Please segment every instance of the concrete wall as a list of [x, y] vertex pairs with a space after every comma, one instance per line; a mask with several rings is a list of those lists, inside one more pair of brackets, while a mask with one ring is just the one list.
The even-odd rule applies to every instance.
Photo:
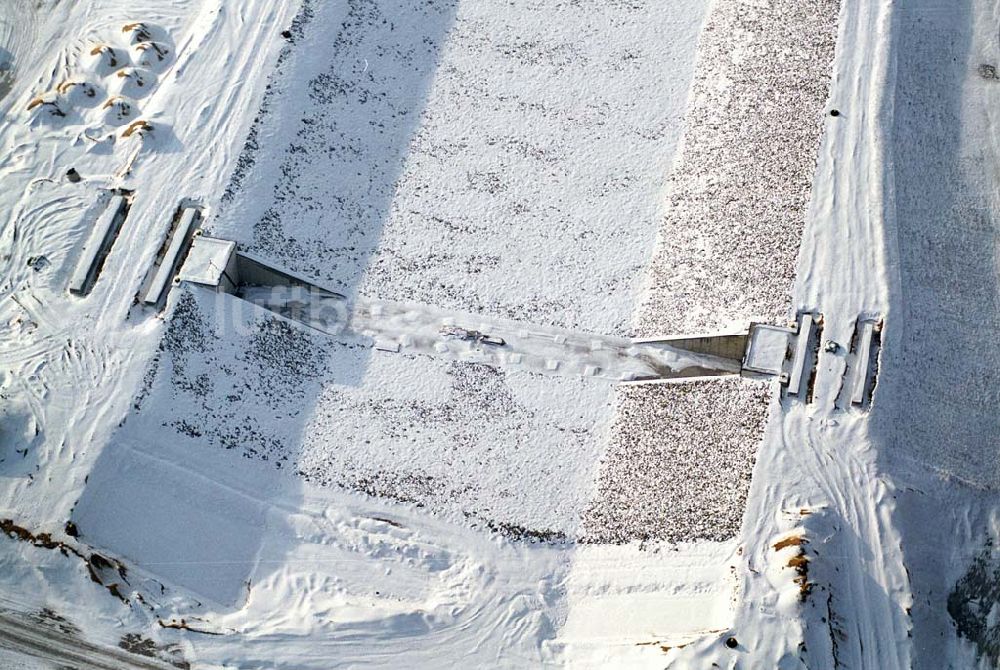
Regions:
[[269, 265], [263, 260], [243, 252], [236, 252], [235, 257], [235, 272], [229, 275], [235, 279], [239, 286], [303, 286], [315, 291], [327, 293], [334, 296], [344, 297], [337, 293], [316, 285], [308, 278], [286, 271], [277, 269]]

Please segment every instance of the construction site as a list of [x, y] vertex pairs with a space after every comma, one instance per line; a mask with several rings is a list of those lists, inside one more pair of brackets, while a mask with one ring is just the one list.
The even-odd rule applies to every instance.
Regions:
[[468, 0], [222, 1], [14, 0], [0, 12], [0, 574], [0, 668], [570, 667], [575, 668], [999, 668], [1000, 410], [1000, 253], [994, 127], [999, 14], [986, 2], [812, 0], [482, 4]]

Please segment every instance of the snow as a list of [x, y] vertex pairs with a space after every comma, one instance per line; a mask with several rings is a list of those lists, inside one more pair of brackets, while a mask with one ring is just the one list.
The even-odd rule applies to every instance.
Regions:
[[14, 651], [0, 650], [0, 667], [4, 670], [49, 670], [52, 666], [44, 661], [28, 655]]
[[[981, 65], [996, 63], [1000, 55], [991, 24], [995, 25], [997, 8], [989, 2], [961, 2], [945, 13], [925, 1], [897, 13], [896, 63], [912, 58], [927, 64], [922, 68], [895, 67], [890, 142], [885, 151], [892, 181], [892, 208], [887, 211], [889, 301], [898, 325], [883, 336], [883, 357], [877, 394], [897, 399], [872, 417], [871, 432], [879, 450], [880, 467], [892, 476], [899, 491], [894, 514], [913, 595], [914, 668], [934, 668], [950, 662], [957, 667], [989, 667], [998, 661], [976, 647], [998, 629], [985, 624], [975, 640], [966, 627], [958, 638], [949, 600], [959, 580], [996, 532], [996, 454], [1000, 441], [1000, 419], [997, 412], [1000, 351], [996, 336], [1000, 299], [998, 266], [997, 181], [993, 171], [997, 117], [992, 104], [999, 92], [980, 73]], [[972, 597], [982, 599], [984, 615], [996, 600], [986, 583]]]
[[[5, 323], [11, 324], [4, 389], [30, 452], [21, 463], [6, 462], [6, 507], [19, 521], [69, 540], [64, 522], [71, 519], [82, 543], [121, 558], [131, 566], [127, 591], [144, 596], [151, 614], [117, 613], [131, 626], [184, 619], [192, 629], [224, 633], [221, 640], [142, 625], [157, 640], [183, 640], [185, 656], [206, 664], [272, 662], [274, 642], [281, 639], [287, 665], [325, 667], [332, 647], [343, 660], [373, 658], [371, 644], [427, 665], [445, 649], [453, 658], [552, 661], [562, 652], [547, 645], [564, 618], [562, 587], [606, 433], [613, 387], [601, 378], [546, 376], [410, 355], [385, 355], [293, 326], [231, 297], [197, 289], [173, 291], [162, 315], [132, 305], [164, 241], [179, 197], [203, 206], [211, 229], [322, 282], [350, 280], [349, 294], [427, 303], [440, 310], [588, 330], [600, 337], [625, 333], [658, 217], [661, 184], [678, 142], [704, 4], [695, 1], [647, 14], [635, 8], [543, 8], [526, 4], [513, 13], [487, 11], [470, 3], [394, 9], [406, 32], [359, 4], [303, 5], [284, 47], [275, 34], [292, 19], [288, 11], [253, 5], [177, 4], [166, 13], [134, 5], [127, 16], [110, 0], [95, 23], [65, 7], [62, 26], [93, 25], [83, 36], [50, 35], [70, 45], [53, 56], [109, 96], [120, 90], [129, 97], [26, 125], [6, 124], [10, 192], [25, 194], [2, 238], [14, 252], [6, 282]], [[324, 162], [300, 173], [294, 187], [313, 191], [281, 208], [294, 239], [278, 254], [245, 224], [258, 218], [273, 191], [260, 183], [280, 178], [289, 133], [296, 133], [309, 86], [291, 85], [315, 80], [315, 119], [354, 119], [365, 161], [391, 161], [352, 178], [349, 156], [331, 183]], [[134, 205], [89, 297], [69, 303], [64, 293], [66, 269], [102, 189], [112, 184], [136, 190]], [[306, 243], [316, 220], [294, 220], [299, 207], [321, 201], [331, 214], [355, 211], [322, 190], [345, 187], [356, 206], [403, 212], [403, 217], [367, 228], [379, 234], [346, 254], [314, 253]], [[447, 222], [461, 212], [481, 212], [452, 233], [452, 262], [424, 264], [421, 246], [440, 233], [419, 228], [408, 211], [435, 206]], [[119, 65], [140, 57], [122, 23], [143, 19], [171, 51], [169, 62], [116, 74]], [[329, 101], [327, 75], [360, 77], [372, 86]], [[478, 169], [485, 156], [492, 169], [524, 181], [504, 194], [483, 191], [492, 178]], [[45, 598], [78, 621], [88, 609], [69, 590]], [[455, 262], [465, 268], [466, 294], [427, 291], [441, 278], [455, 276]], [[430, 145], [452, 140], [459, 130], [467, 147], [443, 164]], [[278, 58], [261, 122], [251, 125], [263, 77]], [[152, 129], [126, 139], [113, 125], [148, 119]], [[259, 152], [238, 159], [234, 151], [248, 128]], [[401, 257], [405, 266], [369, 264], [365, 251]], [[31, 91], [52, 90], [66, 73], [54, 72], [32, 83]], [[427, 183], [454, 197], [434, 204], [421, 195]], [[68, 164], [85, 178], [75, 187], [58, 180]], [[367, 123], [397, 113], [384, 138]], [[566, 88], [590, 97], [580, 118]], [[111, 65], [106, 51], [90, 56], [94, 43], [110, 44], [119, 63]], [[49, 263], [43, 273], [25, 267], [41, 251]], [[464, 98], [470, 85], [483, 89], [479, 105]], [[112, 645], [98, 618], [90, 635]], [[227, 197], [222, 186], [236, 163], [238, 175]], [[46, 181], [34, 182], [37, 164], [49, 164]], [[344, 37], [331, 48], [323, 36], [334, 29]], [[38, 553], [5, 541], [13, 556]], [[610, 41], [596, 29], [613, 18]], [[667, 32], [676, 38], [666, 51], [659, 40]], [[445, 168], [478, 177], [458, 181]], [[228, 644], [235, 630], [249, 643]], [[541, 66], [531, 55], [553, 53]], [[526, 42], [526, 24], [539, 32]]]
[[562, 649], [566, 664], [573, 667], [606, 667], [613, 665], [635, 668], [659, 668], [680, 648], [703, 635], [726, 630], [732, 623], [731, 600], [736, 589], [729, 567], [736, 548], [735, 541], [716, 543], [699, 543], [671, 545], [588, 545], [576, 552], [567, 586], [568, 611], [566, 622], [555, 641]]
[[688, 0], [667, 5], [617, 3], [570, 6], [515, 2], [501, 10], [472, 2], [414, 3], [388, 7], [327, 5], [317, 8], [294, 52], [280, 65], [251, 155], [210, 233], [248, 244], [250, 250], [315, 278], [341, 293], [408, 302], [610, 334], [628, 331], [632, 304], [658, 223], [662, 189], [680, 133], [705, 3]]
[[229, 280], [223, 278], [235, 252], [235, 242], [198, 235], [192, 243], [182, 269], [178, 276], [179, 280], [210, 286], [226, 285]]
[[[676, 667], [988, 667], [996, 664], [997, 590], [998, 283], [994, 129], [997, 8], [984, 0], [881, 2], [842, 0], [643, 3], [314, 2], [93, 0], [90, 4], [15, 0], [0, 10], [0, 328], [0, 519], [11, 532], [0, 537], [0, 644], [1, 667], [84, 653], [111, 666], [155, 667], [181, 659], [195, 667], [467, 666]], [[859, 322], [885, 322], [872, 406], [837, 405], [854, 375], [850, 350], [820, 350], [807, 397], [780, 396], [777, 384], [735, 378], [682, 384], [617, 386], [604, 361], [475, 359], [375, 329], [399, 309], [477, 329], [539, 327], [551, 352], [596, 342], [626, 349], [624, 337], [741, 329], [752, 319], [784, 324], [799, 310], [822, 316], [823, 338], [847, 345]], [[205, 286], [174, 287], [162, 312], [138, 303], [179, 204], [199, 206], [210, 233], [344, 295], [371, 333], [321, 332]], [[91, 292], [82, 298], [66, 291], [82, 247], [111, 188], [135, 191], [131, 209]], [[95, 555], [122, 561], [114, 594], [95, 569]], [[773, 368], [789, 344], [782, 334], [759, 350]], [[124, 129], [139, 118], [150, 125], [126, 138]]]
[[219, 482], [218, 468], [211, 479], [179, 468], [166, 457], [183, 458], [183, 454], [170, 454], [160, 445], [148, 442], [131, 444], [119, 437], [103, 454], [92, 471], [86, 488], [73, 513], [73, 520], [90, 543], [110, 549], [130, 563], [139, 565], [161, 578], [219, 603], [234, 605], [245, 596], [245, 583], [259, 545], [258, 534], [265, 516], [259, 497], [242, 495]]
[[887, 347], [886, 364], [897, 367], [901, 374], [887, 379], [887, 392], [899, 398], [892, 411], [878, 421], [887, 450], [978, 486], [995, 488], [1000, 482], [994, 447], [1000, 446], [1000, 417], [995, 410], [1000, 399], [1000, 344], [995, 333], [1000, 322], [1000, 259], [997, 255], [998, 228], [991, 213], [1000, 204], [992, 171], [997, 151], [993, 141], [997, 120], [993, 105], [1000, 93], [993, 80], [977, 75], [979, 65], [997, 60], [995, 37], [982, 25], [992, 20], [996, 9], [984, 2], [960, 4], [954, 15], [909, 9], [899, 12], [898, 51], [927, 64], [925, 68], [897, 68], [891, 142], [886, 159], [892, 161], [894, 246], [890, 248], [895, 266], [890, 287], [905, 325], [893, 334], [893, 348]]

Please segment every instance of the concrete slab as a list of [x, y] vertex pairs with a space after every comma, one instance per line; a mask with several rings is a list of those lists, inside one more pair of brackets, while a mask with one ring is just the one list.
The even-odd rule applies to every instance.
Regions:
[[761, 324], [752, 324], [748, 340], [747, 349], [743, 364], [744, 373], [752, 373], [766, 375], [780, 375], [784, 364], [789, 355], [789, 344], [794, 331], [790, 328]]
[[857, 406], [863, 405], [865, 401], [866, 391], [869, 385], [869, 380], [873, 371], [872, 361], [873, 347], [873, 341], [876, 330], [876, 323], [872, 321], [865, 321], [858, 324], [855, 366], [851, 395], [851, 404]]
[[107, 254], [125, 217], [128, 202], [124, 195], [114, 195], [96, 221], [87, 240], [84, 245], [76, 267], [68, 285], [68, 290], [75, 295], [86, 295], [96, 280], [103, 259]]
[[154, 306], [159, 304], [176, 270], [183, 251], [190, 241], [200, 215], [196, 208], [185, 208], [173, 232], [167, 249], [157, 268], [143, 301], [148, 306]]
[[232, 241], [198, 235], [194, 239], [187, 257], [178, 276], [179, 280], [217, 288], [227, 292], [234, 291], [236, 243]]
[[803, 314], [800, 318], [798, 332], [794, 345], [794, 353], [789, 374], [789, 380], [786, 393], [790, 396], [800, 397], [802, 389], [802, 381], [809, 354], [809, 345], [813, 335], [814, 321], [813, 314]]

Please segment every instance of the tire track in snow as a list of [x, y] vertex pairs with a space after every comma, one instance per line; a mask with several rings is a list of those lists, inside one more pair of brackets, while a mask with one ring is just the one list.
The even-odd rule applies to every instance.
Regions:
[[20, 652], [32, 657], [84, 670], [176, 670], [176, 666], [151, 658], [136, 655], [115, 648], [96, 645], [76, 637], [71, 638], [45, 628], [17, 613], [9, 611], [0, 611], [0, 647]]
[[[890, 521], [892, 502], [890, 485], [879, 476], [875, 450], [868, 433], [869, 413], [843, 412], [834, 407], [845, 363], [837, 354], [820, 351], [813, 404], [805, 405], [790, 400], [774, 401], [768, 431], [758, 455], [743, 534], [748, 559], [745, 592], [736, 617], [740, 642], [754, 650], [754, 666], [772, 667], [793, 656], [813, 667], [873, 667], [902, 670], [910, 667], [911, 644], [906, 607], [911, 598], [898, 536]], [[843, 0], [829, 106], [844, 110], [837, 117], [829, 116], [820, 152], [795, 286], [796, 309], [824, 313], [824, 339], [849, 343], [858, 314], [887, 313], [888, 289], [883, 233], [885, 163], [881, 136], [892, 107], [885, 101], [894, 73], [890, 47], [894, 10], [891, 0], [874, 3]], [[781, 593], [798, 591], [791, 580], [796, 573], [775, 558], [774, 541], [789, 534], [786, 512], [808, 506], [815, 521], [796, 520], [798, 532], [807, 532], [811, 565], [809, 579], [817, 584], [804, 602], [781, 602]], [[700, 646], [701, 659], [727, 659], [716, 647]], [[816, 600], [832, 596], [834, 623]], [[762, 572], [773, 569], [786, 581], [774, 584]], [[808, 537], [810, 523], [821, 524], [819, 533]]]

